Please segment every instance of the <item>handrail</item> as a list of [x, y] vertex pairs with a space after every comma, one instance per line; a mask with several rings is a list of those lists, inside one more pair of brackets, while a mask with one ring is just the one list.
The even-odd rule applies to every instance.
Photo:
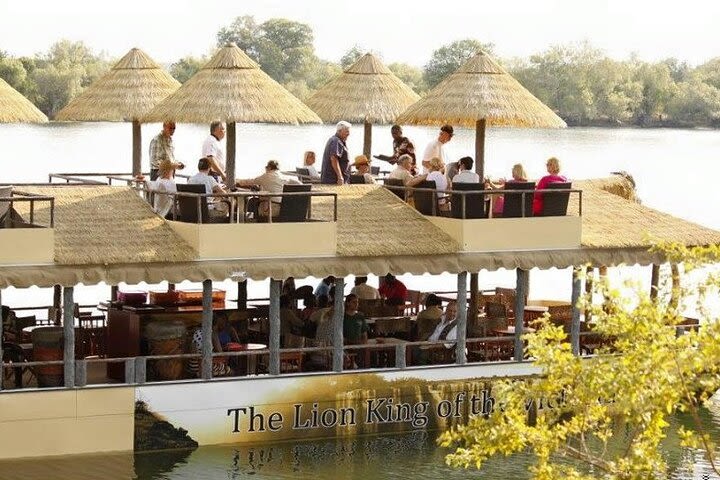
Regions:
[[[50, 206], [50, 218], [49, 227], [54, 229], [54, 219], [55, 197], [30, 193], [26, 192], [13, 190], [10, 197], [0, 197], [0, 202], [8, 202], [11, 210], [13, 207], [14, 203], [30, 203], [29, 221], [28, 223], [33, 226], [40, 227], [44, 225], [35, 224], [35, 202], [49, 202]], [[9, 228], [13, 227], [12, 219], [12, 215], [8, 214], [5, 217], [5, 227]], [[14, 227], [18, 229], [22, 227]]]

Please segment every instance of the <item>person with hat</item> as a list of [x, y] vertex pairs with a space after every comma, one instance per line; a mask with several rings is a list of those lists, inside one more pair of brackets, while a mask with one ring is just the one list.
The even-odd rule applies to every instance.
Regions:
[[[276, 193], [282, 193], [284, 184], [300, 184], [300, 182], [294, 179], [282, 176], [279, 171], [279, 163], [275, 160], [269, 160], [265, 168], [265, 173], [257, 177], [250, 179], [236, 180], [236, 186], [248, 188], [257, 187], [263, 192]], [[278, 196], [269, 198], [265, 197], [259, 202], [259, 207], [258, 212], [260, 216], [266, 217], [270, 211], [273, 217], [279, 214], [282, 197]]]
[[370, 172], [370, 160], [364, 155], [360, 155], [356, 157], [352, 166], [357, 170], [353, 175], [358, 175], [363, 177], [365, 184], [376, 184], [375, 180]]
[[448, 159], [443, 147], [447, 143], [451, 140], [454, 134], [454, 128], [450, 125], [446, 124], [440, 128], [440, 132], [437, 139], [428, 144], [424, 152], [422, 159], [423, 173], [428, 173], [429, 164], [431, 159], [436, 157], [441, 159], [444, 165], [448, 163]]

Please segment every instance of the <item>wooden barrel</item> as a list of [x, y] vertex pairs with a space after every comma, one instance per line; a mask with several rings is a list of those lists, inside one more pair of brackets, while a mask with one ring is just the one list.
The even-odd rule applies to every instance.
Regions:
[[[33, 329], [31, 334], [33, 347], [33, 361], [50, 361], [63, 360], [64, 336], [62, 327], [41, 327]], [[36, 366], [34, 369], [37, 379], [39, 387], [56, 387], [64, 385], [63, 365], [58, 365]]]
[[[183, 348], [187, 331], [185, 324], [179, 320], [172, 321], [160, 321], [151, 323], [146, 326], [145, 333], [148, 342], [149, 352], [150, 355], [171, 355], [184, 353]], [[182, 378], [183, 372], [183, 360], [179, 358], [177, 359], [155, 360], [150, 362], [150, 367], [155, 374], [155, 379], [160, 380], [176, 380]]]

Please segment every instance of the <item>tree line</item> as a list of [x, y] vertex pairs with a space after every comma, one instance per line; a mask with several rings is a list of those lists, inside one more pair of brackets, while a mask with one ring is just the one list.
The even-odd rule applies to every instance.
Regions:
[[[695, 67], [673, 57], [657, 62], [647, 62], [633, 56], [626, 60], [614, 60], [586, 42], [581, 44], [553, 46], [528, 58], [496, 58], [518, 81], [571, 125], [632, 125], [641, 126], [720, 127], [720, 56]], [[253, 16], [241, 16], [217, 32], [217, 47], [233, 41], [259, 64], [265, 72], [301, 99], [306, 99], [326, 82], [354, 63], [365, 51], [359, 45], [352, 46], [337, 63], [322, 59], [315, 54], [313, 30], [308, 24], [275, 17], [259, 24]], [[82, 42], [62, 40], [52, 45], [47, 52], [30, 57], [13, 57], [0, 49], [0, 76], [51, 117], [118, 60], [94, 52]], [[473, 39], [463, 39], [438, 47], [423, 68], [401, 62], [389, 63], [387, 68], [422, 96], [433, 88], [479, 50], [493, 54], [494, 45]], [[186, 82], [210, 57], [186, 56], [169, 65], [169, 72], [181, 82]]]

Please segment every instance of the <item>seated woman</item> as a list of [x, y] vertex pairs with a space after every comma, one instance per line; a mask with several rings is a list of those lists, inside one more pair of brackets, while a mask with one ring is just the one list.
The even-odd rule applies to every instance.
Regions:
[[318, 180], [320, 179], [320, 174], [314, 166], [316, 161], [316, 157], [315, 152], [311, 151], [306, 151], [304, 154], [303, 167], [308, 169], [311, 179]]
[[[560, 174], [560, 163], [558, 159], [553, 156], [546, 161], [546, 166], [548, 174], [540, 179], [536, 186], [536, 190], [541, 190], [546, 189], [549, 184], [568, 181], [566, 177]], [[533, 200], [533, 215], [540, 215], [543, 209], [543, 193], [535, 193]]]
[[[428, 168], [427, 181], [434, 181], [438, 191], [444, 191], [448, 189], [448, 183], [447, 178], [444, 173], [445, 167], [444, 162], [438, 157], [434, 157], [430, 159]], [[450, 206], [448, 194], [439, 192], [437, 194], [439, 209], [442, 211], [450, 211]]]
[[364, 184], [376, 184], [375, 180], [370, 172], [370, 160], [364, 155], [360, 155], [356, 157], [352, 165], [356, 170], [355, 175], [362, 175], [364, 179]]
[[221, 314], [216, 317], [213, 327], [213, 334], [216, 336], [222, 351], [228, 351], [229, 344], [234, 343], [239, 344], [240, 340], [237, 331], [229, 323], [225, 314]]
[[[212, 373], [213, 377], [230, 375], [232, 370], [228, 363], [228, 357], [213, 357], [212, 362]], [[203, 335], [202, 328], [197, 328], [192, 335], [190, 343], [190, 353], [202, 354], [203, 348]], [[193, 376], [198, 377], [202, 376], [200, 367], [202, 358], [189, 358], [187, 365], [188, 372]], [[212, 338], [213, 352], [219, 353], [224, 351], [217, 334], [214, 326], [213, 328]]]
[[[502, 180], [500, 185], [490, 182], [490, 189], [494, 188], [505, 189], [506, 184], [516, 182], [527, 182], [527, 175], [522, 164], [518, 163], [518, 164], [513, 165], [511, 174], [513, 179], [509, 180]], [[504, 197], [501, 195], [494, 195], [492, 199], [493, 205], [493, 216], [501, 216], [504, 208]]]
[[281, 334], [283, 338], [283, 347], [288, 347], [287, 342], [288, 334], [291, 334], [301, 336], [303, 332], [304, 323], [298, 316], [295, 309], [292, 306], [290, 297], [286, 295], [280, 295], [280, 312]]

